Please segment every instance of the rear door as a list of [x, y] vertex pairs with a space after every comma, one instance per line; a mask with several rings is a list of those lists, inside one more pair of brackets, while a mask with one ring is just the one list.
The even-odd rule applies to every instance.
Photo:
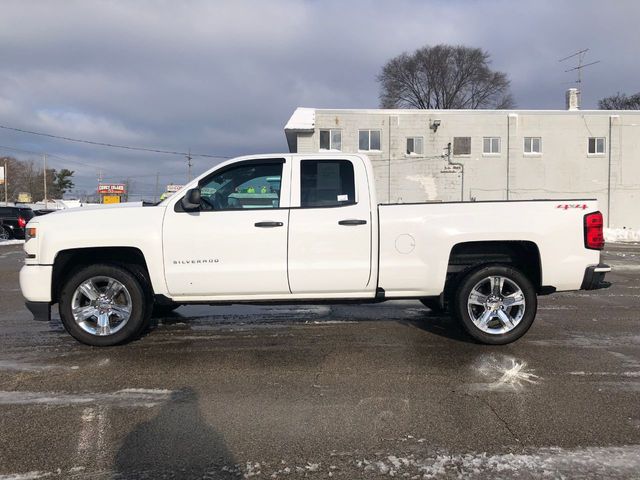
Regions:
[[375, 289], [374, 282], [370, 282], [372, 255], [372, 227], [371, 210], [365, 166], [358, 157], [341, 159], [299, 159], [292, 164], [292, 205], [289, 221], [289, 241], [288, 262], [289, 284], [293, 294], [352, 293]]

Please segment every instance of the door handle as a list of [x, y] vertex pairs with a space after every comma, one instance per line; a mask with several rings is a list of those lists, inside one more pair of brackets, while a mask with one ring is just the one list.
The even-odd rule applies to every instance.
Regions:
[[266, 228], [280, 227], [284, 225], [283, 222], [268, 221], [264, 221], [262, 222], [258, 222], [254, 224], [255, 227]]
[[348, 219], [346, 220], [342, 220], [337, 223], [340, 225], [348, 226], [363, 225], [367, 223], [367, 221], [366, 220], [352, 219]]

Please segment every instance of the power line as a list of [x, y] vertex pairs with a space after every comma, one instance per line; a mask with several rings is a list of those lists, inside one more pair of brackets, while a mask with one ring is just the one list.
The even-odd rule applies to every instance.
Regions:
[[73, 163], [96, 169], [99, 168], [94, 165], [92, 165], [62, 157], [58, 155], [49, 153], [47, 152], [35, 151], [0, 145], [0, 149], [4, 149], [8, 150], [13, 151], [38, 155], [42, 155], [46, 153], [48, 155], [59, 159], [66, 162]]
[[151, 148], [143, 147], [138, 147], [100, 142], [82, 139], [78, 139], [74, 138], [33, 131], [2, 125], [0, 125], [0, 129], [9, 130], [29, 134], [64, 140], [73, 142], [93, 145], [106, 147], [148, 152], [183, 156], [215, 158], [224, 159], [231, 158], [227, 156], [207, 154], [199, 154]]

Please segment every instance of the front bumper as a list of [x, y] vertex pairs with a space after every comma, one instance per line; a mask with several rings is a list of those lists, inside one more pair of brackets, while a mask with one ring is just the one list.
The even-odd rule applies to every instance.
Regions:
[[585, 271], [581, 288], [581, 290], [592, 290], [606, 288], [610, 287], [611, 283], [604, 280], [606, 273], [611, 272], [611, 267], [602, 263], [596, 266], [589, 266]]
[[23, 295], [26, 301], [26, 307], [31, 311], [35, 320], [50, 321], [51, 301], [52, 273], [52, 266], [46, 265], [24, 265], [20, 271], [20, 287]]
[[34, 302], [51, 302], [52, 278], [52, 273], [53, 267], [50, 265], [38, 265], [26, 264], [20, 269], [19, 279], [20, 287], [23, 295], [27, 301]]

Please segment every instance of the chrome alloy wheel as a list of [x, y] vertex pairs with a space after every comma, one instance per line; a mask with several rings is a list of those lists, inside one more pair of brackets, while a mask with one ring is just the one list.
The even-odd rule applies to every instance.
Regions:
[[513, 280], [502, 276], [490, 276], [481, 280], [472, 288], [467, 301], [468, 311], [471, 319], [477, 328], [486, 333], [496, 335], [507, 333], [514, 329], [521, 321], [525, 313], [526, 303], [523, 291]]
[[132, 300], [129, 292], [123, 284], [114, 278], [103, 276], [95, 276], [84, 281], [75, 289], [71, 302], [71, 309], [73, 317], [78, 326], [88, 333], [97, 336], [107, 336], [115, 334], [126, 325], [131, 315], [132, 307]]

